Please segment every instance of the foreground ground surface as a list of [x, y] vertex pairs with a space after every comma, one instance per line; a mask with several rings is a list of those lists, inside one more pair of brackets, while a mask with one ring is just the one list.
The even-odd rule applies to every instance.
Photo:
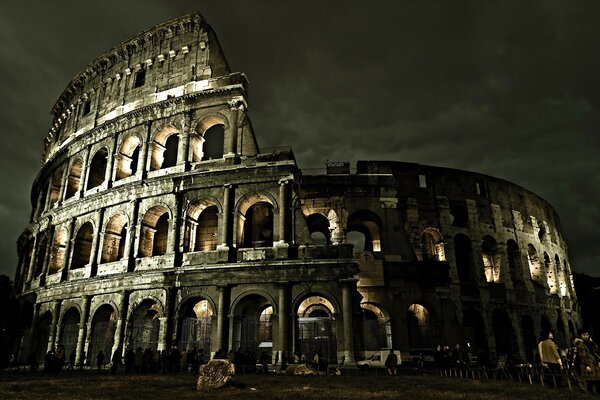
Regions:
[[484, 399], [489, 400], [514, 398], [519, 399], [565, 399], [574, 400], [599, 398], [583, 393], [576, 386], [571, 393], [568, 388], [554, 389], [514, 382], [487, 380], [472, 380], [424, 375], [401, 375], [393, 377], [377, 376], [335, 376], [301, 377], [273, 375], [237, 375], [235, 386], [207, 392], [198, 392], [195, 387], [196, 379], [191, 375], [132, 375], [100, 373], [86, 371], [54, 374], [16, 372], [0, 373], [0, 399], [55, 400], [73, 400], [102, 399], [113, 400], [162, 399], [174, 400], [197, 399], [292, 399], [296, 400], [323, 399], [396, 399], [401, 398], [414, 400], [427, 399]]

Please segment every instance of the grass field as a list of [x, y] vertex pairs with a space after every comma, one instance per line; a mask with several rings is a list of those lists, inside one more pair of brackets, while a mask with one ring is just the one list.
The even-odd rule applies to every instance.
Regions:
[[393, 377], [379, 376], [331, 376], [301, 377], [274, 375], [237, 375], [234, 386], [219, 390], [199, 392], [195, 388], [196, 378], [188, 374], [130, 375], [85, 371], [55, 374], [12, 372], [0, 373], [0, 399], [13, 400], [80, 400], [95, 399], [117, 400], [158, 399], [175, 400], [198, 399], [290, 399], [299, 400], [322, 399], [441, 399], [445, 400], [464, 399], [498, 400], [503, 399], [531, 399], [574, 400], [599, 398], [585, 393], [575, 386], [571, 392], [566, 388], [554, 389], [533, 385], [491, 380], [472, 380], [424, 375], [401, 375]]

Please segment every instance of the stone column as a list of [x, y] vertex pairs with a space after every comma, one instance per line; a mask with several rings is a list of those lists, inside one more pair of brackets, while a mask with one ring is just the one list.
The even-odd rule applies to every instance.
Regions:
[[73, 218], [69, 221], [68, 230], [68, 234], [64, 254], [63, 264], [61, 268], [61, 282], [67, 279], [71, 261], [70, 253], [71, 251], [73, 240], [75, 222], [75, 218]]
[[187, 170], [189, 162], [189, 148], [190, 136], [191, 116], [191, 112], [185, 112], [182, 123], [182, 128], [179, 134], [179, 145], [177, 157], [177, 165], [183, 164]]
[[117, 145], [118, 139], [117, 141], [118, 134], [114, 135], [112, 147], [111, 151], [108, 156], [106, 169], [105, 174], [106, 187], [111, 189], [113, 182], [114, 170], [114, 164], [116, 157], [117, 149]]
[[136, 236], [139, 236], [138, 228], [140, 224], [138, 221], [139, 205], [139, 201], [135, 199], [132, 199], [129, 204], [130, 211], [129, 216], [129, 223], [127, 235], [127, 241], [125, 245], [124, 252], [125, 257], [127, 257], [128, 265], [128, 271], [130, 272], [135, 269], [135, 260], [137, 255], [137, 251], [136, 247], [137, 241]]
[[89, 159], [90, 151], [90, 146], [87, 146], [85, 150], [82, 162], [81, 173], [80, 177], [79, 188], [75, 197], [79, 198], [83, 197], [83, 193], [85, 192], [85, 188], [87, 181], [87, 177], [89, 169], [88, 163]]
[[54, 349], [57, 337], [57, 327], [59, 318], [60, 308], [60, 301], [54, 300], [52, 306], [52, 322], [50, 328], [50, 333], [48, 342], [47, 347], [47, 351], [53, 351]]
[[50, 209], [51, 199], [51, 194], [53, 183], [52, 177], [50, 177], [50, 178], [45, 189], [43, 190], [46, 190], [46, 194], [45, 201], [43, 205], [43, 210], [48, 210]]
[[39, 317], [40, 305], [38, 302], [34, 306], [33, 314], [30, 327], [28, 331], [29, 334], [27, 340], [25, 347], [26, 352], [23, 355], [23, 359], [20, 361], [27, 361], [27, 359], [32, 353], [36, 352], [36, 350], [33, 345], [34, 345], [37, 334], [36, 336], [37, 321]]
[[224, 153], [224, 157], [233, 157], [237, 150], [238, 129], [240, 125], [240, 120], [243, 119], [245, 107], [244, 101], [240, 98], [235, 98], [228, 101], [229, 106], [231, 110], [231, 116], [232, 114], [231, 123], [229, 128], [229, 132], [225, 132]]
[[217, 315], [217, 337], [216, 344], [217, 349], [221, 349], [226, 352], [226, 346], [225, 340], [226, 336], [225, 327], [225, 318], [227, 317], [226, 310], [227, 306], [226, 301], [226, 294], [227, 286], [219, 286], [218, 289], [219, 295]]
[[181, 198], [182, 196], [180, 192], [174, 193], [175, 201], [172, 218], [169, 222], [169, 234], [168, 241], [170, 244], [167, 251], [176, 254], [180, 254], [179, 243], [179, 221], [181, 213], [181, 206], [183, 202]]
[[123, 347], [123, 342], [125, 330], [125, 324], [127, 320], [128, 303], [130, 294], [130, 291], [123, 291], [120, 296], [119, 309], [119, 315], [116, 324], [112, 350], [110, 355], [105, 356], [112, 362], [112, 357], [115, 352], [119, 351], [121, 356], [123, 355], [124, 345]]
[[97, 211], [97, 215], [98, 215], [96, 219], [97, 223], [97, 228], [94, 233], [94, 236], [92, 244], [92, 251], [90, 257], [91, 269], [90, 276], [96, 276], [98, 262], [99, 244], [101, 240], [101, 233], [103, 230], [104, 218], [104, 209], [102, 208]]
[[91, 333], [88, 322], [91, 300], [91, 296], [86, 296], [85, 295], [81, 314], [80, 319], [78, 337], [76, 352], [76, 365], [82, 365], [85, 361], [85, 355], [84, 353], [89, 345], [89, 333]]
[[287, 363], [288, 357], [287, 358], [288, 342], [287, 332], [288, 320], [288, 309], [287, 288], [287, 284], [281, 284], [279, 288], [278, 311], [278, 337], [279, 345], [278, 358], [281, 363], [283, 369]]
[[278, 239], [276, 243], [275, 242], [275, 247], [283, 247], [287, 246], [287, 228], [286, 224], [287, 220], [287, 212], [289, 208], [288, 201], [288, 187], [289, 179], [283, 179], [278, 182], [280, 186], [279, 187], [279, 200], [278, 229]]
[[[45, 252], [43, 256], [43, 263], [42, 270], [40, 275], [43, 279], [45, 285], [45, 277], [47, 276], [50, 259], [52, 252], [53, 241], [55, 232], [54, 227], [51, 227], [46, 238], [46, 247]], [[41, 280], [40, 285], [43, 284]]]
[[228, 250], [232, 241], [233, 232], [231, 232], [231, 217], [232, 213], [231, 204], [231, 200], [233, 196], [233, 188], [231, 184], [226, 184], [222, 186], [224, 190], [223, 193], [223, 205], [222, 220], [220, 224], [220, 232], [219, 230], [220, 238], [220, 243], [217, 247], [218, 250]]
[[140, 150], [138, 157], [138, 168], [135, 175], [139, 175], [143, 179], [145, 178], [147, 173], [148, 159], [149, 155], [148, 153], [150, 137], [151, 137], [152, 121], [146, 121], [146, 133], [142, 140]]
[[68, 186], [69, 175], [70, 171], [68, 162], [65, 162], [65, 167], [63, 172], [63, 176], [61, 180], [61, 185], [58, 199], [58, 203], [64, 201], [65, 193], [66, 193], [66, 189]]
[[352, 312], [351, 290], [350, 286], [354, 281], [342, 281], [342, 299], [343, 315], [344, 337], [344, 365], [355, 365], [353, 346], [353, 335]]
[[34, 237], [33, 235], [33, 240], [32, 251], [28, 266], [26, 266], [27, 270], [26, 280], [25, 280], [27, 284], [30, 284], [33, 278], [33, 275], [35, 267], [35, 262], [37, 250], [36, 248], [38, 243], [38, 236], [40, 235], [35, 235]]

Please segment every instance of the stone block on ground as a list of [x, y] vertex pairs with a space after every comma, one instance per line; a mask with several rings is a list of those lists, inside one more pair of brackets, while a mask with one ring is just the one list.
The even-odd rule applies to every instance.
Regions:
[[233, 383], [235, 372], [235, 365], [228, 360], [220, 359], [214, 359], [205, 364], [200, 367], [197, 385], [197, 390], [212, 389], [220, 388], [228, 384]]
[[305, 364], [294, 364], [296, 365], [291, 365], [287, 367], [286, 371], [286, 375], [292, 376], [293, 375], [307, 376], [308, 375], [317, 375], [317, 371]]

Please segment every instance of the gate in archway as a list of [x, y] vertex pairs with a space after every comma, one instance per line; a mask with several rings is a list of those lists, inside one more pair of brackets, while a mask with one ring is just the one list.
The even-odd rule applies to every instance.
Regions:
[[312, 360], [312, 355], [319, 350], [328, 362], [337, 363], [337, 351], [335, 329], [335, 321], [330, 317], [298, 317], [299, 327], [299, 334], [300, 350], [302, 354], [305, 354], [308, 360]]

